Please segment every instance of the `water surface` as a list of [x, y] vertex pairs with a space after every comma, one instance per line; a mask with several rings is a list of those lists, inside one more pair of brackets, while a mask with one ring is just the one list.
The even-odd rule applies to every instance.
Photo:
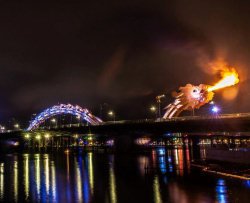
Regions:
[[165, 150], [164, 148], [159, 148], [146, 153], [128, 154], [119, 154], [90, 152], [72, 153], [38, 154], [5, 154], [0, 156], [0, 202], [113, 202], [160, 202], [179, 203], [218, 202], [222, 203], [229, 202], [249, 202], [250, 196], [250, 181], [242, 181], [224, 178], [201, 173], [190, 166], [190, 161], [189, 151], [180, 149]]

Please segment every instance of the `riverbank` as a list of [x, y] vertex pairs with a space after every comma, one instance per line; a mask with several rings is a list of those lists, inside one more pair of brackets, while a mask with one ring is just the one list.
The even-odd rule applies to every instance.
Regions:
[[202, 172], [216, 175], [217, 176], [221, 176], [235, 179], [248, 180], [250, 181], [250, 165], [246, 164], [231, 163], [220, 161], [196, 161], [190, 164], [194, 168], [199, 168]]

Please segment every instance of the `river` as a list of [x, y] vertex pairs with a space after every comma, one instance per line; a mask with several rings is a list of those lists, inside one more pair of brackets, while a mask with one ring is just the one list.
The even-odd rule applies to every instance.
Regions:
[[249, 202], [250, 196], [250, 181], [230, 179], [201, 172], [191, 166], [191, 162], [188, 150], [178, 149], [167, 150], [163, 148], [159, 148], [140, 153], [131, 153], [127, 154], [123, 153], [91, 152], [57, 152], [52, 154], [40, 153], [24, 154], [20, 153], [6, 154], [1, 154], [0, 159], [0, 202], [109, 202], [113, 203], [118, 202], [147, 202], [192, 203], [202, 203], [217, 202], [221, 203], [232, 202]]

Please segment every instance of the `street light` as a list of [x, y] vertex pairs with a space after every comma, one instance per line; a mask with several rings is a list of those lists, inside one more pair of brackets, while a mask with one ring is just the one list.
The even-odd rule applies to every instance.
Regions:
[[220, 111], [220, 108], [214, 105], [211, 110], [216, 117]]
[[213, 106], [212, 108], [212, 112], [217, 114], [220, 110], [217, 106]]
[[30, 138], [30, 136], [27, 132], [27, 134], [25, 134], [25, 138], [28, 139]]
[[14, 127], [17, 129], [20, 127], [19, 124], [15, 124]]
[[51, 122], [55, 123], [56, 121], [56, 119], [54, 118], [50, 120], [52, 121]]
[[55, 123], [56, 129], [57, 127], [57, 120], [54, 118], [53, 117], [50, 121], [53, 123]]
[[109, 111], [108, 114], [111, 118], [112, 116], [115, 122], [115, 113], [113, 111]]
[[154, 113], [155, 111], [156, 113], [156, 107], [155, 106], [151, 106], [150, 109], [150, 111]]
[[40, 143], [41, 135], [39, 134], [38, 133], [35, 137], [38, 142], [38, 146], [40, 149]]
[[45, 138], [47, 138], [47, 140], [50, 136], [51, 135], [47, 133], [46, 135], [45, 133]]
[[111, 116], [113, 116], [114, 112], [113, 111], [109, 111], [108, 114]]
[[5, 131], [5, 127], [3, 126], [1, 126], [1, 132], [4, 132]]
[[151, 112], [155, 114], [156, 118], [157, 116], [156, 111], [157, 113], [157, 108], [155, 106], [151, 106], [150, 109]]
[[82, 116], [78, 115], [76, 117], [78, 121], [78, 124], [80, 127], [81, 123], [81, 117]]
[[165, 95], [164, 94], [156, 96], [156, 101], [158, 105], [158, 116], [161, 120], [161, 101], [164, 97], [165, 99]]
[[35, 138], [38, 140], [42, 139], [41, 138], [41, 137], [38, 133], [38, 136], [37, 134]]

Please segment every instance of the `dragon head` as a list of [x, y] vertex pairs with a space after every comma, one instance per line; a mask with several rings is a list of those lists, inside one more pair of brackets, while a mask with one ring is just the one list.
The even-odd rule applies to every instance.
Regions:
[[164, 118], [170, 118], [174, 116], [178, 116], [182, 111], [187, 110], [191, 110], [200, 108], [202, 106], [212, 100], [214, 93], [210, 91], [210, 93], [208, 90], [209, 86], [202, 84], [201, 84], [197, 86], [190, 84], [185, 85], [187, 86], [181, 87], [180, 87], [178, 92], [173, 92], [173, 96], [175, 99], [175, 101], [167, 106], [165, 109], [166, 109], [166, 114], [165, 112]]

